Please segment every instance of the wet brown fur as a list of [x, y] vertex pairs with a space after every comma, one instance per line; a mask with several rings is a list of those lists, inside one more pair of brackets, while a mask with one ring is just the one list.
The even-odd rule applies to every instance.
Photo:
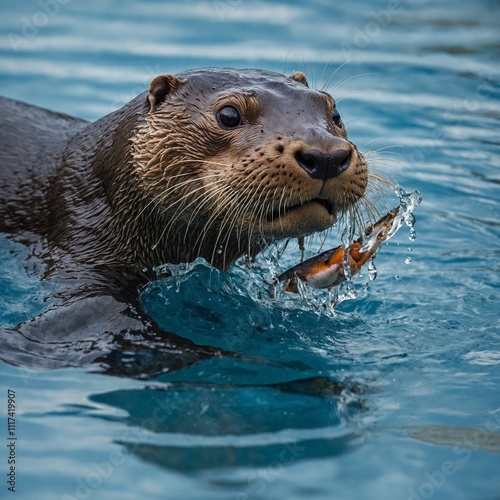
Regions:
[[[58, 338], [72, 333], [61, 327], [70, 311], [78, 310], [82, 321], [72, 328], [94, 337], [105, 330], [114, 334], [149, 332], [166, 335], [142, 310], [136, 296], [138, 287], [154, 277], [154, 266], [192, 260], [200, 256], [224, 270], [243, 254], [254, 255], [274, 241], [306, 235], [329, 228], [338, 216], [363, 202], [369, 176], [366, 163], [354, 145], [348, 141], [344, 127], [333, 124], [331, 116], [335, 101], [326, 92], [309, 89], [304, 74], [297, 72], [289, 77], [266, 71], [210, 68], [154, 78], [148, 91], [115, 112], [91, 123], [1, 98], [0, 139], [3, 147], [0, 153], [0, 230], [30, 246], [47, 263], [46, 276], [53, 276], [63, 284], [53, 307], [40, 318], [17, 327], [26, 336], [42, 338], [49, 328]], [[296, 154], [312, 148], [326, 152], [341, 148], [351, 151], [350, 167], [337, 177], [326, 180], [312, 178], [296, 161]], [[101, 323], [94, 321], [104, 306], [82, 311], [84, 299], [111, 297], [117, 314]], [[217, 111], [230, 104], [239, 110], [244, 124], [233, 129], [223, 128], [217, 120]], [[183, 346], [201, 357], [203, 349]], [[51, 325], [41, 333], [40, 324]]]

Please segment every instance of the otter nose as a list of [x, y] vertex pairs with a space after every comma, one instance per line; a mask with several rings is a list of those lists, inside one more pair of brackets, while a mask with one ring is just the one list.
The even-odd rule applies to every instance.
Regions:
[[302, 152], [297, 152], [295, 156], [298, 163], [312, 178], [325, 180], [333, 178], [339, 175], [348, 168], [350, 162], [351, 152], [350, 150], [339, 149], [329, 153], [323, 153], [316, 149], [312, 149]]

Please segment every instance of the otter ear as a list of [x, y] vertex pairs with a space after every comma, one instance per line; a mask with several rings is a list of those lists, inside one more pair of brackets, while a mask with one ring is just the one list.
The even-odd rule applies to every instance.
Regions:
[[305, 74], [299, 71], [295, 71], [297, 72], [293, 72], [289, 77], [290, 78], [301, 83], [307, 87], [309, 87]]
[[162, 102], [164, 102], [168, 94], [174, 91], [182, 84], [186, 82], [186, 80], [182, 80], [173, 75], [161, 75], [154, 78], [150, 83], [147, 101], [150, 107], [149, 112], [153, 113]]

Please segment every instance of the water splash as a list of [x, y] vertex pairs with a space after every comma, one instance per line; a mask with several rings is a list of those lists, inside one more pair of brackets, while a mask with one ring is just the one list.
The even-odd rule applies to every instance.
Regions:
[[[362, 235], [362, 244], [357, 251], [374, 253], [373, 257], [367, 262], [367, 277], [362, 285], [361, 291], [365, 291], [371, 281], [375, 280], [378, 273], [374, 261], [377, 249], [382, 241], [386, 242], [392, 238], [402, 227], [406, 226], [410, 228], [409, 241], [414, 241], [416, 237], [415, 225], [416, 221], [412, 211], [421, 203], [422, 197], [420, 191], [416, 190], [408, 192], [397, 186], [395, 192], [399, 201], [397, 212], [393, 211], [393, 218], [386, 228], [382, 227]], [[324, 289], [316, 290], [299, 280], [296, 281], [300, 298], [301, 306], [315, 304], [320, 300], [321, 305], [318, 309], [322, 312], [326, 309], [332, 309], [338, 304], [346, 300], [352, 300], [359, 297], [359, 291], [356, 287], [355, 282], [361, 275], [351, 271], [349, 251], [353, 248], [352, 244], [356, 240], [354, 227], [348, 224], [344, 229], [341, 236], [342, 247], [344, 248], [343, 263], [343, 274], [346, 280], [339, 285], [329, 289], [327, 303], [317, 297], [325, 297]], [[275, 291], [274, 298], [287, 300], [288, 293], [280, 294], [275, 282]], [[411, 256], [405, 255], [405, 262], [409, 265], [412, 261]], [[279, 257], [273, 264], [275, 269], [279, 266]], [[371, 227], [369, 222], [366, 227]], [[273, 274], [275, 279], [277, 274]]]
[[400, 208], [391, 228], [387, 235], [387, 240], [393, 237], [399, 230], [404, 223], [410, 228], [410, 240], [413, 241], [416, 239], [416, 233], [414, 228], [416, 221], [413, 211], [422, 202], [422, 193], [418, 190], [407, 192], [398, 185], [393, 192], [398, 196]]
[[[345, 249], [344, 258], [345, 281], [340, 285], [327, 290], [314, 288], [299, 280], [298, 284], [298, 294], [291, 294], [284, 291], [282, 284], [276, 281], [276, 277], [282, 272], [283, 262], [288, 263], [297, 257], [297, 249], [301, 254], [304, 250], [304, 242], [298, 242], [298, 247], [287, 241], [270, 246], [261, 254], [250, 261], [244, 257], [234, 266], [230, 274], [234, 277], [235, 294], [240, 285], [256, 303], [273, 308], [310, 311], [322, 315], [337, 316], [335, 308], [340, 303], [358, 298], [365, 293], [369, 283], [376, 279], [378, 272], [375, 262], [376, 253], [367, 263], [367, 271], [364, 275], [364, 282], [359, 286], [360, 274], [353, 275], [350, 270], [348, 251], [356, 236], [354, 226], [348, 225], [343, 228], [341, 237], [342, 245]], [[389, 240], [403, 227], [408, 226], [412, 232], [416, 223], [413, 211], [422, 199], [419, 191], [407, 192], [398, 187], [396, 191], [400, 202], [400, 207], [391, 228], [384, 237]], [[159, 277], [171, 277], [170, 286], [175, 290], [197, 266], [210, 266], [201, 258], [191, 263], [174, 265], [166, 264], [155, 269]], [[374, 231], [363, 239], [363, 247], [374, 248], [378, 232]], [[315, 252], [314, 248], [309, 248], [307, 252]], [[406, 257], [406, 263], [410, 262], [412, 258]]]
[[375, 260], [373, 256], [368, 263], [368, 277], [369, 281], [373, 281], [376, 279], [378, 271], [375, 265], [374, 260]]

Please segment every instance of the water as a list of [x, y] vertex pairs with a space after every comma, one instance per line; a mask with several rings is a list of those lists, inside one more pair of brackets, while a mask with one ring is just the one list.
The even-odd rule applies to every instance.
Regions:
[[[295, 296], [278, 305], [264, 296], [266, 265], [238, 266], [227, 275], [199, 263], [182, 274], [150, 285], [143, 296], [144, 305], [158, 322], [185, 338], [237, 352], [238, 357], [215, 359], [146, 380], [112, 376], [74, 368], [42, 372], [1, 364], [2, 406], [8, 389], [15, 390], [17, 446], [17, 498], [58, 499], [205, 499], [498, 498], [500, 491], [500, 358], [498, 321], [500, 234], [499, 216], [500, 6], [498, 1], [460, 2], [399, 1], [347, 2], [221, 2], [33, 1], [4, 1], [0, 9], [0, 92], [4, 95], [93, 120], [139, 94], [156, 74], [201, 66], [256, 67], [288, 72], [302, 69], [319, 88], [328, 81], [353, 141], [368, 155], [373, 167], [384, 171], [407, 190], [420, 189], [424, 200], [416, 210], [416, 240], [405, 227], [381, 250], [375, 261], [377, 279], [370, 282], [368, 265], [356, 283], [356, 299], [340, 301], [334, 311], [321, 314]], [[37, 262], [26, 261], [26, 251], [2, 238], [0, 242], [1, 326], [9, 327], [47, 308], [48, 284], [39, 280]], [[281, 270], [298, 262], [301, 250], [292, 242], [280, 261]], [[7, 447], [1, 446], [0, 465], [6, 495]], [[333, 231], [323, 243], [323, 250], [340, 244], [341, 235]], [[321, 238], [306, 244], [306, 258], [321, 249]], [[7, 425], [3, 409], [0, 434], [7, 439]]]

